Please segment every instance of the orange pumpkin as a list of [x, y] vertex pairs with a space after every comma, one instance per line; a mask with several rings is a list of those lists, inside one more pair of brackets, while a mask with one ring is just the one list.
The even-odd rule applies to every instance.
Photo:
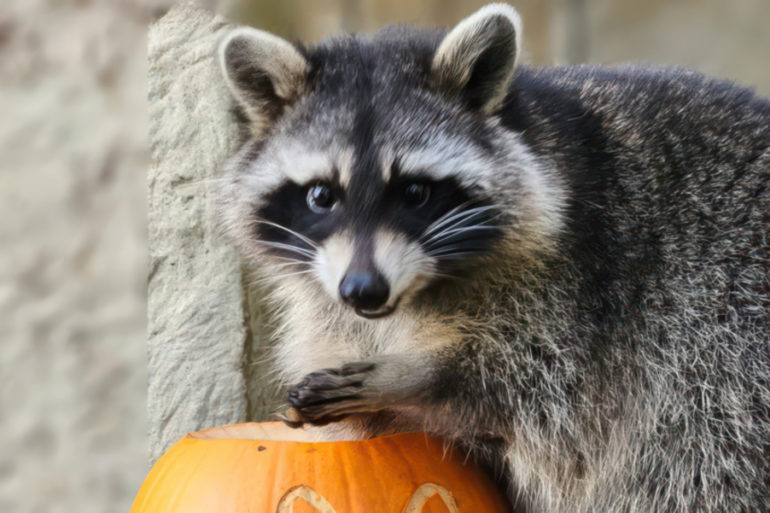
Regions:
[[308, 436], [301, 431], [288, 429], [279, 423], [250, 423], [211, 429], [189, 434], [173, 446], [158, 460], [141, 487], [130, 513], [504, 513], [510, 510], [492, 482], [484, 473], [451, 450], [445, 452], [442, 442], [422, 433], [401, 434], [360, 441], [320, 442], [297, 441]]

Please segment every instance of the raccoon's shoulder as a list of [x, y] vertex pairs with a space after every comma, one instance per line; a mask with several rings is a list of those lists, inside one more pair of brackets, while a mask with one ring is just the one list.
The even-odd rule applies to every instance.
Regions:
[[752, 132], [765, 137], [770, 131], [770, 100], [756, 94], [753, 89], [739, 85], [731, 81], [715, 78], [683, 67], [658, 67], [635, 64], [613, 66], [588, 66], [520, 67], [510, 89], [501, 117], [505, 126], [522, 132], [537, 131], [538, 126], [547, 128], [553, 132], [567, 131], [574, 137], [596, 128], [599, 122], [604, 131], [617, 130], [617, 136], [622, 137], [635, 131], [648, 132], [650, 136], [663, 130], [669, 133], [694, 134], [706, 127], [716, 135], [726, 137]]

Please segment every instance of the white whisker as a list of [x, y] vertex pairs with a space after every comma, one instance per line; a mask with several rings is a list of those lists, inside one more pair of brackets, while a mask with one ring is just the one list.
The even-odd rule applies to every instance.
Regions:
[[441, 232], [424, 241], [425, 244], [430, 244], [431, 246], [435, 246], [439, 244], [444, 240], [449, 238], [454, 235], [471, 231], [477, 230], [481, 231], [486, 230], [497, 230], [504, 227], [497, 225], [478, 224], [480, 225], [474, 225], [448, 229]]
[[289, 273], [280, 273], [282, 274], [264, 276], [253, 281], [254, 284], [260, 285], [264, 283], [276, 280], [279, 280], [287, 277], [301, 275], [310, 274], [314, 273], [314, 269], [308, 269]]
[[307, 237], [283, 225], [259, 218], [254, 220], [256, 223], [263, 224], [277, 228], [285, 231], [298, 238], [314, 249], [317, 249], [318, 247], [316, 243]]
[[305, 256], [312, 259], [315, 256], [313, 252], [309, 250], [292, 245], [272, 241], [256, 240], [255, 243], [265, 246], [292, 252]]
[[469, 200], [451, 209], [440, 217], [435, 221], [428, 226], [424, 232], [425, 235], [430, 233], [443, 224], [445, 220], [461, 210], [472, 203], [472, 200]]
[[448, 258], [454, 258], [464, 256], [472, 256], [477, 255], [484, 254], [484, 251], [480, 250], [469, 250], [455, 251], [450, 248], [446, 250], [433, 253], [429, 251], [428, 255], [432, 257], [447, 259]]
[[422, 238], [431, 235], [435, 235], [436, 230], [444, 226], [438, 233], [446, 229], [457, 225], [461, 222], [467, 222], [475, 217], [495, 208], [495, 206], [490, 205], [486, 206], [476, 207], [458, 212], [450, 216], [444, 216], [438, 220], [441, 222], [431, 226], [424, 232]]
[[438, 271], [433, 271], [432, 273], [431, 271], [431, 276], [439, 277], [456, 280], [467, 281], [468, 281], [468, 278], [446, 273], [436, 272]]
[[289, 267], [295, 268], [299, 265], [310, 266], [309, 262], [288, 257], [279, 256], [271, 255], [271, 258], [275, 258], [285, 261], [277, 264], [271, 264], [269, 268], [279, 270]]

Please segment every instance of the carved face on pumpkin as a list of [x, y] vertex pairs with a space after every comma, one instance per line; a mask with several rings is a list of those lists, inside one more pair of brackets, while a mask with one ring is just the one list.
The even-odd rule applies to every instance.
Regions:
[[154, 466], [137, 495], [131, 513], [209, 513], [213, 511], [226, 511], [230, 513], [447, 513], [508, 513], [510, 509], [492, 482], [479, 468], [466, 462], [463, 456], [443, 447], [443, 443], [422, 433], [409, 433], [358, 441], [316, 442], [298, 441], [309, 434], [287, 428], [281, 422], [227, 426], [190, 434], [172, 447]]
[[[425, 483], [417, 488], [407, 504], [404, 513], [428, 513], [428, 511], [442, 511], [441, 505], [443, 505], [443, 510], [449, 513], [459, 513], [459, 509], [452, 493], [442, 486], [435, 483]], [[321, 513], [340, 513], [322, 496], [306, 485], [300, 485], [288, 491], [280, 500], [276, 513], [302, 513], [306, 508]]]

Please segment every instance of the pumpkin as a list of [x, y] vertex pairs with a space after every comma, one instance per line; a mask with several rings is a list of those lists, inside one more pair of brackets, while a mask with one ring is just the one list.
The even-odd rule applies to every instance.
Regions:
[[279, 423], [247, 423], [190, 433], [170, 448], [154, 465], [141, 487], [131, 509], [131, 513], [502, 513], [511, 511], [492, 481], [477, 467], [436, 439], [422, 433], [407, 433], [359, 441], [310, 442], [303, 430], [292, 430]]

